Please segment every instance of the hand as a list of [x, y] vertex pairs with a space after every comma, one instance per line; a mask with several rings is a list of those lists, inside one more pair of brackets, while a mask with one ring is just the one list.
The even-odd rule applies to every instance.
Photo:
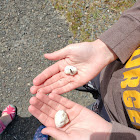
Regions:
[[[52, 92], [53, 93], [62, 94], [70, 91], [85, 84], [99, 74], [102, 69], [107, 65], [116, 59], [117, 57], [117, 56], [99, 39], [93, 42], [88, 42], [73, 44], [69, 45], [66, 47], [60, 50], [53, 53], [47, 54], [45, 54], [45, 57], [50, 60], [60, 60], [51, 66], [46, 69], [33, 80], [34, 85], [30, 90], [32, 94], [39, 92], [47, 94]], [[67, 75], [64, 73], [64, 69], [67, 65], [71, 65], [74, 66], [78, 69], [78, 73], [77, 74], [73, 76]]]
[[[106, 140], [109, 138], [112, 127], [112, 124], [106, 121], [98, 115], [95, 113], [84, 107], [65, 98], [59, 95], [50, 93], [48, 97], [47, 95], [40, 93], [36, 93], [36, 97], [32, 97], [30, 100], [30, 104], [31, 104], [28, 109], [30, 113], [38, 119], [42, 124], [46, 126], [42, 131], [43, 134], [49, 135], [53, 137], [58, 140]], [[67, 112], [70, 122], [67, 124], [62, 128], [56, 128], [55, 126], [54, 119], [55, 113], [59, 110], [64, 110]]]

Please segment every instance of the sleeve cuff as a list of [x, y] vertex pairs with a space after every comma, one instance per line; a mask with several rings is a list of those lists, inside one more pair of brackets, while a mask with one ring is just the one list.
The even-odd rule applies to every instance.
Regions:
[[140, 137], [140, 132], [139, 131], [128, 127], [113, 121], [112, 122], [112, 131], [110, 137], [110, 139], [108, 140], [138, 140]]

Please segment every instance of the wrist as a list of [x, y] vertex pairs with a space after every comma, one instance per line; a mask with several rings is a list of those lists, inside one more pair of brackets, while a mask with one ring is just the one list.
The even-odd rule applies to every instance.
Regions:
[[113, 52], [114, 51], [110, 49], [104, 42], [99, 39], [95, 40], [97, 41], [92, 42], [95, 50], [95, 45], [101, 55], [102, 58], [103, 56], [103, 60], [105, 64], [106, 65], [107, 65], [112, 62], [118, 58], [117, 55]]
[[109, 123], [107, 129], [107, 131], [105, 135], [105, 140], [110, 140], [110, 136], [112, 131], [112, 123]]
[[107, 123], [106, 125], [103, 124], [102, 128], [103, 129], [98, 132], [95, 133], [97, 134], [95, 134], [93, 139], [98, 140], [110, 140], [111, 133], [112, 129], [112, 124], [108, 122]]

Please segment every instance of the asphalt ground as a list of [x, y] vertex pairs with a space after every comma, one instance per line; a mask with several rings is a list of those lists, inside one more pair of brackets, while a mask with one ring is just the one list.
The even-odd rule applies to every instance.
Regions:
[[[69, 30], [68, 24], [63, 16], [54, 9], [50, 2], [43, 0], [0, 0], [0, 108], [1, 112], [9, 104], [14, 104], [17, 108], [17, 115], [13, 122], [9, 125], [5, 131], [0, 137], [1, 140], [32, 140], [36, 129], [42, 124], [28, 112], [29, 100], [33, 95], [30, 94], [30, 88], [32, 85], [32, 79], [36, 76], [46, 68], [54, 63], [48, 60], [43, 57], [44, 53], [48, 52], [52, 52], [60, 49], [64, 47], [68, 44], [68, 41], [72, 38], [72, 34]], [[74, 90], [69, 93], [64, 94], [64, 96], [84, 106], [91, 104], [94, 100], [90, 93], [81, 92]]]

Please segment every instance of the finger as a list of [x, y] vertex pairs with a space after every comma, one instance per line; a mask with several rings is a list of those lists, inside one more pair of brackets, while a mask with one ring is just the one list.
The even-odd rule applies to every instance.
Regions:
[[[50, 93], [54, 90], [58, 88], [62, 88], [69, 87], [65, 85], [68, 85], [66, 84], [70, 85], [71, 82], [73, 78], [70, 76], [68, 77], [70, 78], [63, 78], [48, 86], [47, 86], [41, 88], [36, 92], [41, 93], [47, 94]], [[70, 92], [70, 89], [69, 90]]]
[[52, 118], [54, 118], [56, 113], [56, 111], [49, 106], [47, 105], [43, 102], [42, 102], [37, 98], [36, 97], [32, 97], [29, 102], [30, 102], [31, 106], [32, 105], [47, 115]]
[[45, 81], [44, 84], [46, 86], [47, 86], [54, 83], [63, 78], [67, 76], [66, 75], [64, 72], [60, 72], [54, 75], [50, 78]]
[[39, 86], [41, 84], [47, 79], [56, 74], [60, 72], [58, 62], [54, 64], [46, 69], [36, 77], [34, 78], [33, 83], [35, 86]]
[[[39, 86], [33, 86], [30, 88], [30, 92], [33, 94], [36, 94], [38, 92], [42, 92], [46, 94], [51, 92], [53, 88], [54, 90], [55, 87], [51, 85], [51, 84], [55, 83], [54, 86], [56, 84], [57, 86], [56, 87], [58, 87], [58, 84], [57, 83], [54, 82], [57, 82], [61, 84], [62, 83], [64, 83], [62, 82], [66, 80], [64, 79], [69, 79], [70, 81], [71, 77], [66, 75], [66, 74], [63, 73], [65, 72], [58, 72], [60, 73], [56, 74], [50, 78], [45, 81], [44, 84], [43, 84]], [[63, 78], [66, 77], [67, 76], [67, 78]], [[49, 86], [50, 85], [52, 86]]]
[[30, 88], [30, 92], [33, 94], [36, 94], [39, 89], [44, 87], [44, 84], [43, 84], [39, 86], [33, 86]]
[[56, 128], [51, 127], [47, 127], [47, 128], [42, 129], [41, 133], [47, 135], [51, 136], [56, 139], [59, 140], [67, 140], [68, 139], [68, 135], [64, 132]]
[[42, 93], [37, 93], [36, 96], [38, 99], [44, 103], [49, 106], [53, 109], [57, 111], [63, 109], [61, 110], [66, 110], [66, 108], [64, 106], [57, 102], [49, 98], [50, 97]]
[[68, 99], [57, 94], [55, 94], [51, 93], [50, 95], [49, 93], [49, 98], [58, 103], [59, 104], [60, 104], [66, 108], [70, 109], [71, 108], [75, 106], [76, 104], [76, 103]]
[[43, 125], [48, 126], [55, 127], [54, 119], [48, 116], [44, 113], [32, 105], [30, 105], [28, 109], [29, 112], [40, 121]]
[[52, 53], [50, 53], [44, 54], [44, 57], [50, 60], [58, 60], [68, 57], [66, 56], [70, 54], [70, 50], [68, 46], [64, 48], [59, 50]]
[[36, 97], [31, 97], [29, 101], [30, 104], [34, 106], [38, 106], [38, 108], [41, 108], [43, 106], [43, 102], [39, 101]]
[[52, 93], [57, 94], [61, 94], [66, 93], [80, 86], [75, 86], [77, 85], [73, 82], [70, 82], [66, 84], [61, 87], [56, 88], [52, 90]]

